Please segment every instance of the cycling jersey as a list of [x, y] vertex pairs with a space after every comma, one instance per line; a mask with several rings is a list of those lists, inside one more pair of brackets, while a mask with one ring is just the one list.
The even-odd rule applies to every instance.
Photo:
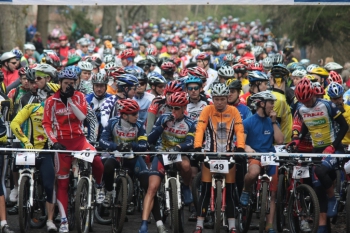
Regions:
[[147, 136], [145, 132], [144, 126], [142, 121], [137, 120], [136, 124], [132, 124], [124, 120], [119, 117], [114, 117], [109, 120], [107, 125], [104, 129], [101, 135], [100, 144], [101, 147], [111, 150], [116, 150], [118, 145], [122, 143], [131, 143], [133, 152], [137, 152], [142, 151], [146, 151], [147, 147]]
[[196, 135], [194, 145], [195, 148], [201, 148], [203, 145], [203, 139], [205, 135], [204, 150], [212, 152], [229, 152], [234, 150], [234, 135], [237, 139], [236, 142], [238, 148], [245, 148], [244, 137], [244, 131], [241, 117], [239, 112], [236, 107], [231, 106], [227, 106], [223, 112], [218, 112], [214, 105], [207, 105], [202, 111], [199, 117], [198, 123], [196, 128]]
[[4, 67], [0, 70], [2, 70], [4, 77], [3, 84], [4, 82], [5, 86], [8, 86], [12, 83], [16, 81], [19, 76], [18, 70], [14, 70], [13, 72], [9, 71]]
[[[349, 126], [350, 124], [350, 106], [343, 104], [344, 110], [346, 110], [342, 113], [345, 119]], [[350, 145], [350, 130], [348, 130], [345, 136], [342, 141], [342, 144], [346, 145]]]
[[81, 92], [86, 95], [89, 94], [93, 93], [93, 87], [91, 82], [85, 80], [81, 80], [78, 87], [77, 86], [77, 90]]
[[240, 103], [241, 103], [248, 106], [247, 104], [248, 100], [248, 97], [252, 95], [251, 94], [250, 92], [246, 92], [246, 93], [242, 95], [239, 97], [240, 101]]
[[296, 111], [299, 115], [308, 129], [310, 133], [312, 139], [312, 143], [314, 148], [320, 148], [328, 146], [334, 142], [335, 138], [335, 124], [333, 120], [334, 119], [341, 115], [341, 113], [336, 107], [336, 105], [328, 101], [320, 99], [317, 99], [313, 107], [308, 109], [305, 105], [300, 105]]
[[[309, 131], [307, 134], [300, 139], [300, 142], [297, 149], [298, 149], [298, 152], [311, 153], [313, 150], [312, 141]], [[293, 120], [293, 124], [292, 128], [293, 136], [293, 138], [295, 134], [297, 136], [301, 133], [302, 129], [303, 121], [299, 114], [294, 114]], [[298, 106], [302, 104], [298, 102]]]
[[106, 91], [108, 94], [115, 95], [117, 94], [117, 90], [112, 87], [109, 85], [107, 85], [107, 91]]
[[157, 151], [165, 151], [172, 147], [177, 146], [177, 145], [181, 147], [181, 151], [187, 151], [193, 147], [194, 136], [195, 130], [195, 123], [192, 119], [185, 115], [182, 119], [174, 120], [176, 121], [167, 122], [165, 129], [162, 125], [164, 121], [171, 113], [165, 113], [159, 117], [154, 126], [151, 132], [148, 136], [148, 143], [152, 145], [156, 145]]
[[75, 91], [73, 96], [67, 99], [67, 106], [63, 103], [60, 96], [60, 92], [57, 92], [46, 100], [44, 117], [42, 123], [46, 133], [49, 139], [52, 143], [58, 142], [57, 139], [71, 139], [80, 137], [84, 135], [83, 126], [83, 122], [86, 118], [87, 112], [87, 103], [84, 94], [78, 91]]
[[189, 99], [189, 102], [187, 106], [187, 116], [189, 116], [192, 120], [197, 121], [199, 116], [201, 112], [205, 106], [213, 104], [212, 103], [212, 102], [204, 96], [202, 95], [201, 94], [200, 99], [197, 103], [191, 102], [191, 99]]
[[203, 90], [206, 92], [209, 90], [212, 84], [216, 79], [218, 76], [217, 71], [216, 71], [213, 69], [209, 68], [207, 71], [208, 75], [207, 81], [205, 86]]
[[280, 122], [281, 130], [284, 136], [284, 143], [287, 143], [291, 141], [292, 133], [292, 118], [290, 106], [287, 103], [286, 96], [279, 89], [275, 89], [271, 92], [276, 98], [277, 99], [274, 104], [274, 111], [275, 111], [277, 115], [277, 119], [280, 119]]
[[[36, 103], [32, 104], [26, 105], [23, 109], [18, 112], [16, 116], [12, 121], [10, 126], [14, 134], [21, 142], [25, 144], [29, 141], [36, 149], [40, 149], [47, 148], [47, 137], [42, 126], [42, 121], [44, 112], [44, 108], [41, 104]], [[28, 119], [29, 120], [28, 124], [28, 128], [27, 128], [24, 133], [21, 129], [21, 125]]]
[[149, 93], [145, 92], [144, 93], [141, 97], [137, 97], [136, 94], [133, 99], [136, 100], [140, 108], [139, 113], [138, 120], [139, 120], [144, 123], [147, 119], [147, 113], [148, 109], [151, 104], [151, 103], [155, 96]]
[[253, 115], [252, 114], [252, 113], [249, 108], [245, 105], [241, 103], [239, 103], [235, 105], [231, 105], [237, 108], [240, 113], [242, 120], [244, 120]]
[[20, 100], [23, 95], [26, 94], [29, 90], [23, 88], [22, 85], [21, 85], [16, 88], [13, 88], [13, 89], [9, 91], [8, 96], [11, 100], [12, 99], [14, 105], [14, 109], [13, 113], [16, 114], [19, 109], [18, 108], [20, 104]]
[[29, 92], [28, 92], [24, 94], [20, 100], [19, 106], [18, 107], [18, 111], [22, 109], [25, 106], [29, 104], [36, 103], [41, 103], [42, 101], [40, 97], [37, 93]]
[[112, 116], [112, 112], [115, 104], [120, 97], [117, 95], [113, 95], [107, 98], [106, 98], [100, 109], [101, 109], [101, 123], [105, 128], [108, 124], [108, 121], [111, 116]]

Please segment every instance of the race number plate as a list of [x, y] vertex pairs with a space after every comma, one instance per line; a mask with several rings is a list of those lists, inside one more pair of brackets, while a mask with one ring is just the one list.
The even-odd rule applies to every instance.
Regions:
[[279, 166], [279, 162], [277, 162], [275, 161], [280, 159], [279, 158], [278, 156], [270, 155], [262, 155], [261, 158], [261, 166], [266, 166], [270, 165]]
[[168, 158], [168, 154], [164, 154], [162, 155], [163, 157], [163, 162], [165, 166], [171, 164], [178, 162], [181, 162], [182, 160], [181, 154], [178, 154], [176, 159], [174, 160], [169, 160]]
[[309, 176], [310, 178], [309, 169], [308, 167], [294, 166], [293, 169], [293, 173], [292, 178], [295, 179], [308, 178]]
[[75, 152], [73, 153], [74, 157], [75, 158], [86, 161], [90, 163], [92, 163], [93, 160], [95, 155], [98, 154], [94, 151], [90, 151], [92, 152]]
[[209, 162], [210, 168], [210, 172], [215, 173], [221, 173], [225, 174], [229, 173], [229, 168], [228, 161], [226, 160], [210, 160]]
[[35, 165], [35, 153], [33, 152], [21, 152], [16, 154], [16, 165]]

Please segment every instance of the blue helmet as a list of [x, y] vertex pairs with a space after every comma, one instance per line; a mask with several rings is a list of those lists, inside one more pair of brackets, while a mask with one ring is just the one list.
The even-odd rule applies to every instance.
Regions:
[[79, 77], [82, 71], [78, 66], [68, 66], [64, 69], [71, 70], [73, 72], [75, 72], [78, 77]]
[[125, 67], [124, 71], [125, 71], [126, 74], [130, 74], [134, 76], [140, 81], [147, 81], [147, 76], [142, 68], [136, 66], [134, 67]]
[[196, 83], [200, 85], [201, 86], [203, 82], [202, 81], [199, 77], [194, 76], [190, 76], [185, 80], [185, 84], [186, 86], [191, 83]]
[[331, 82], [328, 86], [328, 88], [327, 92], [330, 98], [337, 98], [342, 97], [344, 93], [344, 89], [342, 85], [335, 82]]
[[10, 51], [16, 55], [16, 59], [19, 60], [22, 58], [23, 54], [20, 50], [17, 49], [14, 49]]
[[120, 86], [137, 86], [139, 85], [139, 81], [138, 80], [134, 75], [130, 74], [124, 74], [117, 77], [117, 85]]
[[156, 72], [152, 72], [148, 74], [148, 83], [151, 85], [166, 84], [167, 82], [165, 78], [160, 74]]
[[248, 78], [250, 83], [258, 81], [267, 81], [269, 80], [268, 76], [264, 73], [259, 71], [253, 71], [248, 73]]
[[78, 78], [76, 73], [71, 69], [68, 69], [66, 68], [64, 69], [58, 73], [58, 79], [60, 80], [64, 79], [68, 79], [77, 80], [77, 78]]

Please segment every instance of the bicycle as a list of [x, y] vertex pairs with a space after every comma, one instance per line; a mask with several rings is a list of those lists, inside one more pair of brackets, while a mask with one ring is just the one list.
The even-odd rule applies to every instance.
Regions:
[[165, 222], [169, 215], [170, 223], [169, 221], [170, 228], [172, 233], [184, 232], [184, 215], [182, 202], [181, 187], [180, 176], [178, 171], [175, 166], [176, 162], [182, 162], [181, 155], [182, 154], [178, 154], [177, 160], [171, 161], [168, 160], [168, 154], [163, 154], [163, 158], [165, 169], [165, 173], [164, 178], [161, 183], [158, 191], [157, 196], [159, 200], [161, 212], [163, 222]]
[[[307, 184], [303, 183], [303, 179], [309, 178], [310, 174], [309, 170], [317, 163], [321, 163], [321, 161], [317, 162], [309, 160], [304, 161], [299, 158], [295, 158], [294, 160], [278, 160], [278, 162], [283, 163], [288, 167], [292, 168], [293, 171], [287, 191], [290, 194], [285, 217], [290, 220], [288, 222], [289, 230], [294, 233], [298, 232], [309, 232], [316, 233], [318, 229], [319, 217], [320, 211], [318, 199], [316, 194], [312, 187]], [[310, 228], [310, 223], [312, 225]]]
[[41, 228], [45, 225], [47, 220], [45, 190], [44, 190], [39, 170], [35, 166], [35, 160], [39, 158], [39, 152], [15, 152], [16, 165], [24, 165], [24, 167], [19, 170], [20, 177], [19, 178], [19, 188], [18, 215], [20, 231], [24, 233], [28, 231], [29, 227], [36, 228]]

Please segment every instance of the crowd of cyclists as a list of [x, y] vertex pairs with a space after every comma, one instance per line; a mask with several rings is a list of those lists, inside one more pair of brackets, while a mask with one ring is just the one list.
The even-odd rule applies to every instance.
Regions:
[[[207, 152], [224, 152], [255, 153], [276, 152], [274, 145], [285, 145], [300, 153], [346, 154], [349, 146], [350, 105], [341, 74], [344, 67], [334, 61], [321, 66], [313, 63], [308, 59], [297, 60], [293, 55], [294, 47], [287, 43], [277, 43], [270, 29], [257, 20], [248, 24], [230, 16], [222, 19], [220, 24], [209, 17], [204, 22], [162, 20], [157, 24], [146, 23], [128, 27], [128, 34], [117, 33], [115, 37], [108, 34], [99, 39], [86, 34], [73, 45], [68, 43], [68, 36], [63, 34], [52, 36], [47, 49], [41, 54], [36, 54], [35, 45], [26, 43], [22, 50], [15, 48], [2, 54], [0, 58], [2, 68], [0, 72], [2, 117], [0, 121], [0, 142], [7, 143], [6, 132], [11, 131], [17, 138], [12, 145], [17, 148], [34, 149], [110, 151], [129, 152], [195, 152], [200, 155]], [[46, 195], [48, 218], [46, 225], [49, 232], [70, 232], [67, 217], [69, 174], [73, 158], [60, 153], [54, 155], [42, 152], [40, 161], [36, 165], [42, 176]], [[210, 198], [211, 172], [206, 166], [198, 166], [199, 155], [195, 161], [183, 154], [182, 161], [176, 164], [182, 178], [182, 192], [184, 204], [191, 206], [189, 221], [196, 222], [193, 233], [201, 233], [213, 220], [206, 220]], [[163, 157], [151, 156], [132, 159], [124, 163], [132, 177], [137, 177], [145, 191], [139, 233], [148, 233], [148, 220], [152, 212], [159, 233], [168, 232], [162, 220], [160, 207], [156, 194], [164, 175], [165, 167]], [[240, 191], [240, 205], [247, 206], [252, 185], [260, 174], [261, 164], [257, 158], [248, 156], [237, 158], [236, 163], [246, 164], [248, 168], [244, 176], [236, 173], [240, 167], [232, 166], [226, 176], [226, 191], [227, 217], [230, 233], [237, 233], [233, 192], [236, 184]], [[321, 164], [315, 167], [313, 185], [320, 203], [320, 219], [317, 233], [327, 233], [327, 217], [334, 217], [337, 213], [338, 200], [335, 196], [333, 183], [335, 168], [344, 161], [328, 156], [323, 159]], [[120, 161], [112, 157], [96, 155], [92, 163], [92, 170], [96, 183], [96, 202], [108, 207], [111, 201], [114, 169], [120, 167]], [[268, 174], [272, 176], [270, 210], [266, 220], [266, 233], [274, 233], [275, 202], [278, 179], [278, 167], [270, 165]], [[202, 172], [202, 188], [198, 203], [194, 203], [190, 187], [193, 177]], [[0, 215], [2, 232], [11, 233], [6, 218], [4, 191], [0, 185]], [[15, 165], [12, 170], [14, 185], [9, 198], [11, 202], [18, 203], [18, 169]], [[55, 203], [59, 210], [60, 224], [58, 230], [54, 222]], [[16, 204], [7, 214], [15, 215], [19, 212]], [[168, 156], [169, 161], [177, 160], [177, 155], [173, 153]], [[301, 226], [304, 233], [309, 231], [307, 226]], [[130, 203], [128, 213], [135, 211]], [[5, 122], [9, 122], [10, 129], [6, 129]]]

